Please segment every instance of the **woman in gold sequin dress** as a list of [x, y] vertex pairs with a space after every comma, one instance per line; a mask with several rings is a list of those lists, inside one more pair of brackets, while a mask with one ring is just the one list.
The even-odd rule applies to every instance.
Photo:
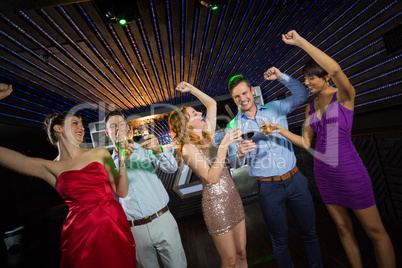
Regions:
[[184, 105], [180, 108], [173, 111], [169, 117], [169, 123], [173, 137], [177, 145], [177, 150], [178, 154], [182, 159], [200, 178], [203, 184], [202, 201], [202, 209], [204, 218], [208, 231], [212, 237], [218, 252], [221, 258], [221, 267], [247, 267], [246, 252], [246, 240], [245, 217], [242, 202], [232, 179], [226, 166], [225, 162], [228, 146], [241, 139], [239, 129], [235, 128], [226, 133], [218, 148], [213, 141], [216, 125], [217, 104], [213, 99], [190, 84], [182, 81], [175, 89], [181, 92], [187, 92], [192, 94], [198, 98], [207, 108], [207, 113], [205, 121], [201, 113], [189, 106]]

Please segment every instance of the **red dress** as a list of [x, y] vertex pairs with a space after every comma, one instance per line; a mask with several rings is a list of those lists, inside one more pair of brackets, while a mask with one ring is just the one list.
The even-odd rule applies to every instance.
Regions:
[[135, 252], [135, 242], [122, 207], [114, 197], [109, 182], [108, 175], [103, 165], [98, 162], [92, 162], [80, 170], [73, 170], [62, 173], [59, 177], [56, 188], [69, 207], [69, 212], [64, 222], [61, 235], [61, 247], [62, 257], [60, 267], [64, 268], [91, 267], [104, 267], [111, 268], [129, 267], [131, 268], [136, 266]]

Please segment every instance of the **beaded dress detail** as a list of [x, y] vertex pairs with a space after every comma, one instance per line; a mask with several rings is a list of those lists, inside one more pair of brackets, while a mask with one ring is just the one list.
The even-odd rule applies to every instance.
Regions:
[[[202, 182], [203, 187], [202, 196], [202, 210], [205, 222], [209, 233], [213, 236], [223, 235], [223, 234], [227, 233], [240, 223], [245, 217], [244, 211], [241, 199], [233, 180], [226, 165], [223, 169], [218, 182], [214, 184], [209, 182], [202, 177], [198, 176]], [[200, 150], [201, 154], [205, 157], [210, 165], [212, 164], [212, 160], [216, 157], [218, 148], [215, 144], [210, 144], [208, 152], [208, 155], [204, 152]]]

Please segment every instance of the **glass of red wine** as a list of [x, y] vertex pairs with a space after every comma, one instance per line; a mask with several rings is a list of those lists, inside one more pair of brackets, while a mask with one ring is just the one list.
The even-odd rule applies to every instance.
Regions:
[[[138, 125], [134, 127], [133, 132], [133, 141], [139, 144], [141, 144], [146, 141], [145, 136], [149, 135], [149, 130], [148, 132], [147, 124], [144, 122], [143, 122]], [[151, 161], [150, 157], [149, 159], [149, 155], [147, 152], [147, 159], [142, 163], [146, 163]]]
[[244, 133], [240, 136], [245, 140], [250, 140], [254, 135], [254, 131], [249, 131], [251, 132]]
[[[252, 136], [253, 137], [255, 133], [254, 131], [250, 131], [245, 133], [244, 133], [240, 136], [245, 140], [252, 140]], [[250, 152], [249, 154], [252, 158], [255, 154], [255, 152]]]
[[133, 141], [140, 144], [144, 142], [145, 141], [144, 137], [147, 135], [149, 135], [148, 128], [147, 130], [146, 124], [141, 124], [137, 126], [133, 129]]

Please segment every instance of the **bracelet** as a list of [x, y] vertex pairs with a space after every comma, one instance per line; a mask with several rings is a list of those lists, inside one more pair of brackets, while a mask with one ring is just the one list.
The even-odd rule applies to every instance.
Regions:
[[238, 152], [237, 150], [236, 155], [238, 158], [242, 158], [246, 155], [243, 154], [240, 154], [239, 150]]
[[121, 169], [127, 169], [127, 167], [125, 166], [123, 167], [119, 167], [119, 171]]
[[[158, 145], [161, 151], [162, 154], [163, 152], [163, 147], [160, 145]], [[154, 155], [158, 155], [157, 154], [152, 151], [153, 156]]]

